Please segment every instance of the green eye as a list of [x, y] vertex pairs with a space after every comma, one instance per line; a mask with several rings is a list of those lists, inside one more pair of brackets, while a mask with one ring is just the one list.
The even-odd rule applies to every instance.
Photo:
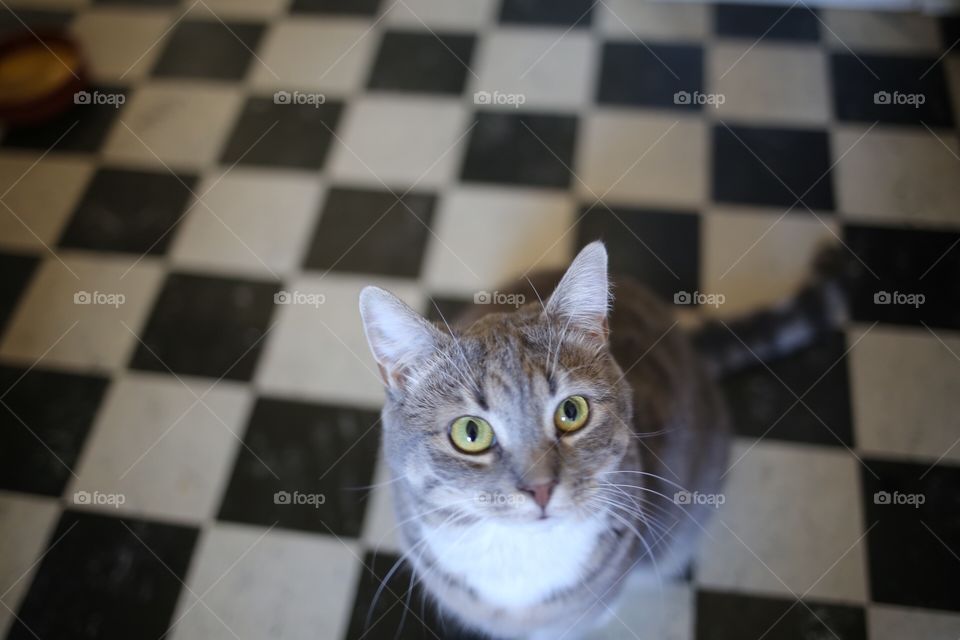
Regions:
[[560, 403], [555, 412], [554, 421], [557, 428], [564, 433], [570, 433], [578, 430], [586, 424], [589, 414], [589, 406], [585, 398], [579, 395], [575, 395], [567, 398]]
[[494, 432], [488, 422], [480, 418], [472, 416], [462, 416], [453, 422], [450, 429], [450, 437], [455, 447], [465, 454], [478, 454], [486, 451], [492, 446], [494, 439]]

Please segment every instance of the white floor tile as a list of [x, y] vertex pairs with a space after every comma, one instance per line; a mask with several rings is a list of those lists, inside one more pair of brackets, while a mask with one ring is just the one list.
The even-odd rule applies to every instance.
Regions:
[[[598, 55], [597, 44], [589, 34], [574, 31], [512, 28], [499, 30], [481, 38], [473, 67], [477, 77], [468, 76], [470, 83], [469, 94], [484, 90], [494, 98], [482, 107], [510, 111], [548, 108], [552, 110], [575, 109], [587, 105], [593, 97], [593, 75], [596, 68]], [[499, 101], [495, 99], [498, 95], [522, 97], [522, 104], [517, 105], [515, 101]]]
[[809, 592], [809, 597], [861, 602], [866, 598], [866, 541], [861, 539], [863, 518], [860, 503], [857, 461], [847, 452], [838, 448], [808, 447], [762, 441], [749, 450], [750, 441], [738, 441], [732, 452], [731, 465], [740, 459], [728, 476], [724, 494], [727, 499], [707, 528], [709, 535], [704, 536], [697, 565], [697, 582], [711, 587], [788, 595]]
[[51, 257], [40, 266], [29, 287], [23, 294], [0, 347], [0, 356], [29, 365], [42, 357], [45, 363], [109, 370], [126, 365], [138, 339], [131, 332], [139, 332], [151, 308], [163, 276], [162, 268], [149, 257], [134, 265], [134, 257], [93, 257], [88, 254], [61, 253], [64, 264]]
[[605, 0], [594, 8], [595, 18], [601, 31], [606, 37], [621, 40], [662, 41], [699, 40], [707, 37], [711, 31], [712, 6], [696, 3], [678, 3], [655, 1], [617, 0]]
[[808, 275], [813, 257], [819, 246], [838, 242], [833, 234], [838, 232], [829, 216], [821, 216], [828, 228], [804, 209], [797, 208], [786, 214], [780, 209], [719, 208], [707, 211], [701, 220], [701, 286], [704, 293], [721, 294], [725, 297], [719, 308], [704, 306], [702, 310], [722, 315], [739, 313], [774, 303], [794, 293]]
[[601, 196], [607, 203], [626, 201], [634, 204], [700, 206], [707, 198], [707, 131], [703, 120], [667, 114], [639, 114], [635, 112], [603, 111], [581, 119], [578, 148], [574, 170], [579, 177], [575, 185], [576, 190], [587, 202]]
[[236, 168], [228, 172], [214, 171], [204, 179], [196, 189], [196, 193], [206, 205], [194, 203], [181, 224], [170, 251], [173, 263], [192, 269], [220, 271], [231, 274], [242, 273], [281, 276], [291, 273], [298, 267], [310, 237], [324, 189], [315, 174], [304, 172], [265, 171]]
[[876, 127], [854, 146], [867, 127], [843, 127], [833, 133], [833, 156], [835, 160], [852, 148], [834, 169], [834, 178], [837, 189], [838, 208], [846, 218], [868, 221], [945, 224], [957, 224], [957, 204], [960, 200], [960, 181], [955, 179], [960, 151], [956, 135], [940, 130], [934, 134], [924, 129], [912, 130]]
[[960, 461], [960, 433], [956, 426], [956, 399], [960, 394], [960, 362], [955, 354], [960, 354], [960, 335], [936, 329], [936, 336], [922, 328], [898, 328], [878, 325], [864, 335], [866, 325], [850, 331], [849, 344], [864, 336], [850, 354], [850, 376], [857, 449], [866, 453], [902, 455], [929, 459], [930, 463], [942, 457], [946, 461]]
[[329, 172], [333, 178], [348, 183], [371, 185], [381, 189], [384, 183], [393, 188], [407, 188], [416, 183], [424, 188], [440, 186], [451, 181], [465, 149], [468, 138], [465, 134], [469, 125], [466, 110], [459, 102], [424, 98], [399, 98], [379, 96], [359, 98], [349, 106], [338, 129], [338, 136], [329, 163]]
[[0, 548], [4, 549], [0, 558], [0, 600], [6, 606], [0, 606], [0, 635], [4, 636], [15, 618], [10, 610], [15, 612], [30, 586], [36, 567], [32, 566], [45, 550], [60, 512], [56, 500], [16, 493], [0, 492]]
[[493, 0], [404, 0], [404, 2], [388, 4], [389, 10], [384, 19], [385, 24], [406, 26], [418, 29], [430, 28], [436, 30], [477, 30], [494, 21], [498, 3]]
[[105, 399], [77, 469], [77, 476], [66, 494], [69, 501], [78, 492], [121, 495], [124, 499], [116, 507], [88, 502], [90, 508], [116, 513], [200, 523], [214, 517], [240, 442], [252, 397], [242, 385], [223, 380], [211, 390], [212, 381], [185, 380], [190, 390], [169, 374], [130, 373], [114, 383]]
[[419, 311], [423, 311], [424, 303], [420, 290], [411, 283], [330, 274], [305, 276], [292, 280], [287, 287], [295, 299], [307, 300], [312, 293], [322, 297], [322, 303], [315, 306], [308, 304], [291, 304], [282, 306], [275, 317], [277, 325], [268, 339], [259, 365], [256, 379], [258, 388], [275, 395], [316, 399], [374, 408], [378, 408], [383, 402], [382, 382], [366, 341], [359, 316], [358, 297], [363, 286], [373, 284], [388, 289]]
[[172, 636], [178, 640], [201, 638], [209, 640], [244, 638], [283, 638], [287, 640], [307, 640], [342, 637], [348, 623], [353, 595], [361, 567], [358, 549], [345, 547], [333, 537], [307, 535], [274, 528], [264, 536], [265, 528], [219, 523], [204, 533], [194, 556], [187, 582], [189, 588], [204, 600], [201, 604], [184, 588], [173, 620], [177, 621]]
[[254, 87], [313, 90], [342, 96], [363, 87], [379, 38], [378, 32], [369, 28], [367, 21], [342, 18], [325, 18], [316, 20], [299, 17], [277, 21], [271, 27], [257, 53], [264, 63], [251, 66], [250, 79]]
[[760, 44], [747, 51], [747, 44], [740, 42], [719, 42], [708, 47], [706, 81], [709, 92], [723, 95], [723, 103], [715, 107], [708, 105], [704, 106], [704, 114], [725, 120], [758, 123], [776, 123], [794, 126], [805, 124], [825, 124], [831, 116], [827, 55], [817, 47]]
[[242, 105], [242, 98], [238, 88], [200, 83], [157, 82], [142, 86], [129, 97], [120, 117], [114, 124], [102, 151], [108, 160], [141, 166], [153, 167], [166, 165], [173, 169], [199, 169], [214, 163]]
[[823, 30], [824, 42], [832, 49], [846, 52], [850, 50], [859, 53], [925, 53], [938, 55], [941, 44], [938, 25], [935, 17], [911, 13], [830, 8], [823, 10], [821, 16], [826, 26]]
[[572, 227], [576, 218], [572, 199], [562, 193], [510, 188], [484, 187], [462, 187], [445, 195], [440, 202], [437, 220], [433, 226], [438, 238], [429, 243], [425, 265], [424, 278], [430, 292], [472, 297], [476, 292], [508, 284], [526, 271], [565, 267], [572, 257], [576, 231]]
[[98, 7], [89, 11], [81, 13], [71, 25], [71, 30], [81, 45], [93, 76], [97, 80], [108, 82], [132, 82], [147, 75], [163, 48], [163, 40], [174, 18], [168, 11], [145, 11], [141, 8], [109, 7]]
[[34, 166], [39, 156], [32, 154], [6, 154], [0, 157], [0, 194], [6, 194], [2, 199], [5, 206], [0, 205], [0, 246], [17, 249], [38, 249], [45, 245], [54, 247], [93, 173], [94, 164], [86, 159], [49, 155]]

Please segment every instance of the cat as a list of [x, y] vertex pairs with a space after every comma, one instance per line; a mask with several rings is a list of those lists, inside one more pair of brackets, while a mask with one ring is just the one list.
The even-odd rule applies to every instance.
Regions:
[[384, 455], [393, 477], [391, 485], [403, 553], [446, 621], [455, 621], [463, 631], [494, 638], [578, 638], [611, 615], [624, 582], [633, 573], [663, 581], [688, 569], [726, 468], [731, 428], [716, 380], [721, 374], [756, 362], [805, 345], [836, 323], [837, 292], [818, 277], [792, 300], [770, 311], [724, 326], [714, 320], [692, 330], [678, 326], [672, 309], [632, 278], [614, 278], [612, 305], [607, 253], [601, 241], [584, 247], [564, 274], [542, 273], [508, 290], [531, 301], [517, 308], [500, 305], [476, 306], [453, 326], [432, 324], [386, 290], [367, 286], [359, 296], [364, 331], [387, 390], [382, 414]]

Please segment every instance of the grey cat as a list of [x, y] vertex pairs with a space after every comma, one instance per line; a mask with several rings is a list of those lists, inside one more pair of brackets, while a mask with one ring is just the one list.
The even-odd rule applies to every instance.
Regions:
[[753, 353], [765, 359], [807, 343], [832, 325], [834, 295], [818, 281], [775, 310], [725, 328], [709, 322], [693, 334], [677, 326], [672, 310], [636, 281], [617, 278], [612, 307], [605, 246], [595, 241], [580, 252], [565, 274], [543, 274], [510, 290], [533, 301], [518, 308], [489, 305], [464, 317], [455, 328], [431, 324], [387, 291], [367, 286], [359, 296], [366, 336], [386, 386], [387, 398], [383, 411], [383, 439], [404, 555], [445, 618], [464, 630], [497, 638], [576, 638], [602, 622], [616, 606], [616, 596], [631, 573], [662, 580], [686, 570], [712, 506], [689, 497], [717, 495], [728, 455], [729, 421], [715, 381], [722, 372], [748, 365]]

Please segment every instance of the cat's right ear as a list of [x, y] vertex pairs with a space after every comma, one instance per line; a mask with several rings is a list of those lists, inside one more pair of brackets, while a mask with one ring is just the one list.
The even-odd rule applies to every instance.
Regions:
[[444, 335], [434, 326], [394, 295], [378, 287], [368, 286], [361, 291], [359, 299], [360, 312], [367, 340], [384, 382], [389, 388], [400, 389], [409, 386], [420, 364], [435, 352]]
[[610, 303], [608, 271], [608, 255], [602, 242], [594, 241], [583, 248], [573, 261], [547, 302], [545, 308], [545, 313], [567, 319], [568, 323], [583, 331], [585, 335], [594, 336], [605, 342], [608, 334], [608, 326], [607, 319]]

